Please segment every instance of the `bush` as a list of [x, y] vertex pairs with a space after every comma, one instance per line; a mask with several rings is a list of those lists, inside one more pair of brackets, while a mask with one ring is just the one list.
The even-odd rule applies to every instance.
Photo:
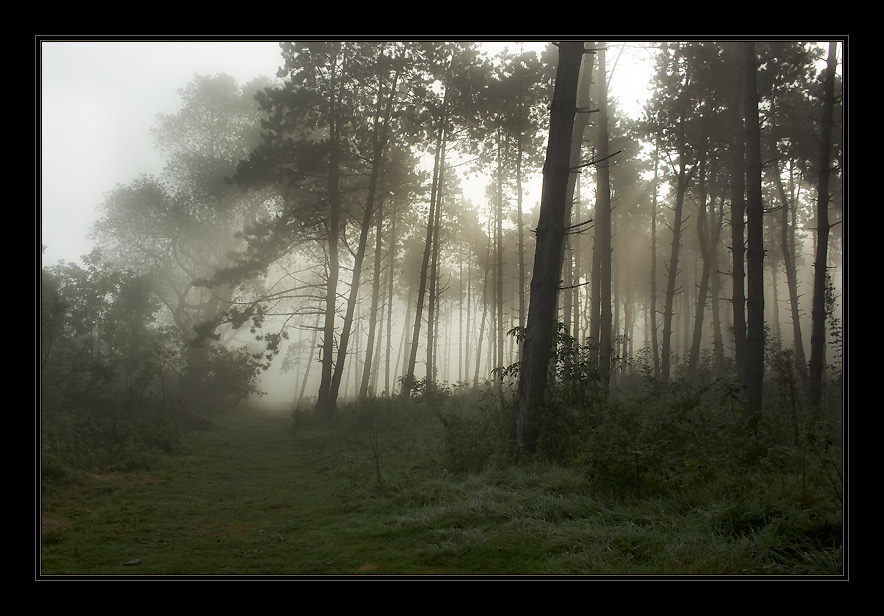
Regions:
[[71, 407], [43, 417], [41, 435], [41, 444], [43, 479], [59, 479], [59, 470], [63, 468], [89, 469], [94, 468], [112, 468], [124, 470], [145, 469], [152, 466], [158, 453], [171, 451], [181, 429], [177, 417], [168, 412], [141, 406], [124, 406], [94, 398], [88, 405]]
[[445, 467], [452, 472], [480, 471], [502, 462], [508, 459], [510, 423], [512, 419], [511, 412], [494, 395], [489, 386], [474, 391], [465, 390], [457, 395], [449, 397], [446, 403], [437, 412], [437, 417], [442, 426], [443, 455]]
[[260, 355], [251, 354], [246, 347], [233, 349], [223, 346], [207, 348], [190, 348], [187, 360], [187, 369], [181, 384], [182, 397], [186, 408], [205, 411], [213, 411], [234, 407], [252, 395], [264, 395], [258, 386], [259, 377], [264, 366]]

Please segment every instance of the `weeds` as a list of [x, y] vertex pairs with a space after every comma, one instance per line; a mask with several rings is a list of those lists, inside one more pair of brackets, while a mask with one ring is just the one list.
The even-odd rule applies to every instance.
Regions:
[[509, 410], [491, 385], [479, 389], [437, 388], [414, 399], [370, 399], [342, 406], [335, 422], [319, 422], [302, 413], [271, 418], [248, 413], [219, 417], [213, 430], [187, 433], [180, 445], [158, 458], [151, 474], [161, 482], [116, 474], [99, 478], [71, 473], [50, 456], [43, 458], [48, 488], [43, 491], [42, 573], [46, 574], [243, 575], [617, 575], [842, 576], [845, 570], [842, 554], [843, 469], [839, 422], [812, 422], [799, 413], [801, 431], [797, 446], [792, 438], [793, 418], [789, 406], [770, 405], [756, 433], [745, 421], [732, 382], [720, 380], [697, 386], [680, 380], [667, 386], [637, 377], [624, 390], [580, 404], [573, 388], [560, 396], [572, 404], [545, 416], [545, 453], [513, 463], [508, 453]]

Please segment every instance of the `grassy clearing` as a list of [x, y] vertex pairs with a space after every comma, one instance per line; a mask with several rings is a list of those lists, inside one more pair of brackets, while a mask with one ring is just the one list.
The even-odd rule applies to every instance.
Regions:
[[579, 467], [537, 462], [510, 465], [490, 463], [474, 472], [453, 472], [437, 414], [420, 405], [376, 404], [345, 410], [333, 426], [256, 410], [216, 419], [213, 430], [190, 433], [172, 454], [161, 456], [149, 471], [83, 473], [43, 482], [38, 575], [53, 576], [531, 576], [842, 576], [841, 510], [823, 481], [809, 488], [806, 477], [770, 472], [742, 476], [700, 475], [669, 490], [636, 492], [592, 481]]

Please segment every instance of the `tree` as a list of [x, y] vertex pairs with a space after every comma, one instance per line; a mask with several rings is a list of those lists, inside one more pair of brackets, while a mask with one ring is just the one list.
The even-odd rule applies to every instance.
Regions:
[[567, 187], [571, 166], [571, 143], [576, 107], [577, 86], [581, 63], [585, 54], [584, 43], [560, 42], [554, 92], [550, 110], [550, 126], [541, 202], [540, 216], [536, 232], [537, 239], [523, 354], [520, 370], [512, 438], [520, 449], [528, 453], [535, 451], [537, 440], [537, 414], [542, 404], [548, 379], [549, 363], [554, 342], [555, 322], [558, 292], [561, 278], [566, 214], [570, 205], [567, 201]]
[[669, 259], [666, 263], [667, 275], [664, 301], [663, 324], [661, 347], [661, 380], [669, 383], [673, 357], [672, 342], [675, 299], [678, 292], [679, 265], [684, 219], [684, 203], [697, 168], [693, 134], [696, 129], [697, 110], [694, 103], [698, 85], [698, 72], [703, 49], [697, 44], [685, 44], [675, 43], [663, 47], [658, 58], [657, 77], [658, 87], [650, 103], [650, 130], [659, 134], [661, 151], [669, 161], [675, 187], [675, 192], [671, 227], [672, 235]]
[[822, 378], [825, 360], [826, 292], [827, 281], [829, 222], [830, 181], [832, 158], [835, 97], [836, 42], [829, 42], [823, 85], [822, 104], [822, 116], [820, 125], [819, 180], [817, 192], [817, 248], [814, 264], [814, 278], [811, 339], [811, 353], [807, 394], [807, 403], [809, 408], [818, 410], [822, 402]]
[[746, 345], [746, 369], [745, 388], [749, 417], [754, 422], [760, 421], [762, 410], [762, 389], [764, 369], [764, 264], [761, 140], [758, 105], [759, 99], [756, 82], [757, 61], [754, 42], [744, 43], [744, 105], [746, 140], [746, 172], [747, 194], [746, 206], [747, 224], [747, 305], [748, 311]]
[[[324, 290], [319, 300], [323, 310], [321, 372], [316, 411], [329, 418], [334, 412], [346, 367], [349, 343], [357, 313], [362, 270], [390, 136], [395, 122], [399, 128], [398, 139], [405, 139], [419, 123], [414, 120], [416, 104], [423, 104], [426, 91], [419, 77], [423, 75], [420, 53], [408, 45], [393, 43], [347, 42], [301, 42], [281, 44], [284, 62], [279, 75], [287, 78], [281, 88], [267, 90], [261, 99], [270, 119], [265, 123], [264, 142], [239, 169], [238, 178], [246, 187], [272, 186], [283, 203], [281, 214], [255, 245], [280, 246], [279, 255], [292, 250], [293, 229], [311, 229], [325, 256]], [[350, 267], [351, 276], [347, 292], [339, 288], [342, 268]], [[352, 220], [356, 220], [357, 240], [354, 246], [348, 243], [348, 229]], [[341, 327], [337, 326], [338, 310], [345, 311]]]
[[731, 230], [732, 276], [732, 306], [736, 375], [738, 379], [746, 379], [746, 365], [745, 242], [745, 213], [746, 201], [745, 140], [744, 115], [742, 109], [744, 71], [741, 70], [743, 61], [738, 42], [727, 46], [728, 62], [731, 69], [728, 73], [733, 76], [733, 83], [729, 96], [731, 138], [733, 154], [731, 160]]
[[[479, 61], [475, 44], [455, 43], [436, 46], [429, 45], [423, 50], [427, 58], [429, 75], [443, 91], [440, 97], [428, 96], [426, 117], [432, 132], [428, 136], [434, 140], [432, 151], [434, 157], [433, 172], [425, 241], [420, 271], [420, 276], [415, 313], [413, 317], [412, 341], [401, 391], [402, 398], [408, 398], [415, 383], [415, 372], [424, 306], [436, 301], [434, 290], [435, 280], [431, 268], [437, 262], [431, 257], [436, 250], [437, 224], [439, 220], [445, 168], [446, 152], [457, 128], [455, 122], [468, 127], [476, 125], [475, 115], [479, 112], [476, 103], [487, 81], [488, 65]], [[432, 366], [428, 364], [427, 381], [432, 382]]]
[[599, 64], [599, 110], [598, 158], [604, 162], [598, 166], [597, 179], [597, 201], [595, 215], [595, 232], [593, 276], [598, 278], [599, 329], [598, 338], [593, 337], [593, 341], [597, 343], [599, 368], [603, 389], [607, 391], [611, 373], [612, 341], [612, 249], [611, 192], [608, 155], [609, 151], [607, 85], [608, 81], [605, 58], [605, 47], [598, 50]]
[[224, 75], [198, 76], [180, 92], [183, 106], [176, 113], [161, 115], [153, 132], [158, 149], [165, 155], [166, 164], [161, 178], [143, 176], [124, 186], [118, 186], [107, 195], [92, 233], [108, 267], [133, 272], [148, 281], [151, 294], [166, 308], [159, 318], [174, 325], [185, 348], [186, 366], [181, 383], [184, 398], [196, 399], [196, 392], [188, 384], [201, 382], [210, 368], [209, 349], [216, 341], [225, 342], [251, 320], [261, 318], [258, 311], [241, 311], [237, 305], [247, 291], [251, 276], [208, 284], [218, 271], [236, 265], [229, 255], [246, 243], [238, 231], [269, 215], [263, 193], [244, 195], [230, 180], [239, 161], [257, 143], [261, 112], [253, 97], [268, 82], [260, 78], [240, 88], [232, 77]]
[[764, 155], [769, 180], [779, 204], [779, 247], [786, 279], [795, 364], [802, 379], [807, 378], [807, 363], [802, 331], [801, 312], [799, 305], [799, 266], [800, 260], [799, 219], [801, 183], [801, 170], [814, 165], [818, 150], [812, 119], [814, 115], [810, 84], [812, 78], [814, 57], [812, 44], [791, 41], [778, 41], [757, 44], [763, 52], [764, 70], [759, 69], [759, 88], [770, 101], [765, 142], [768, 148]]

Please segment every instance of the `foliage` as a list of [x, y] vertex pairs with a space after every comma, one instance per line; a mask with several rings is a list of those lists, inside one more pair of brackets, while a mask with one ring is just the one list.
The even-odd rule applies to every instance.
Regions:
[[460, 392], [448, 398], [445, 404], [438, 408], [436, 415], [442, 427], [443, 466], [450, 472], [457, 473], [470, 471], [475, 472], [505, 464], [509, 457], [509, 435], [511, 415], [508, 411], [509, 405], [503, 404], [497, 397], [492, 386], [488, 386]]
[[[550, 366], [550, 379], [538, 420], [538, 453], [543, 457], [558, 460], [575, 446], [573, 440], [582, 430], [581, 426], [591, 414], [602, 393], [598, 368], [594, 363], [592, 350], [589, 344], [579, 344], [575, 338], [569, 334], [562, 322], [556, 324], [555, 341], [555, 351]], [[519, 342], [524, 336], [524, 329], [516, 327], [511, 332]], [[518, 372], [517, 364], [504, 371], [515, 378]]]
[[236, 406], [249, 397], [263, 394], [258, 385], [259, 376], [265, 367], [261, 354], [252, 354], [247, 347], [231, 348], [224, 346], [214, 346], [206, 350], [191, 350], [186, 374], [182, 384], [182, 396], [198, 409], [205, 411], [225, 410], [231, 406]]
[[[814, 455], [808, 455], [805, 483], [788, 462], [773, 455], [740, 473], [714, 468], [692, 471], [693, 479], [666, 493], [604, 490], [579, 468], [534, 460], [514, 465], [497, 465], [466, 473], [445, 472], [438, 455], [439, 424], [412, 400], [378, 399], [345, 407], [335, 423], [312, 422], [290, 430], [284, 414], [256, 411], [223, 417], [218, 429], [188, 436], [173, 454], [160, 456], [151, 472], [105, 472], [79, 476], [46, 487], [42, 500], [39, 574], [43, 576], [298, 576], [524, 576], [718, 576], [770, 579], [808, 575], [837, 579], [845, 575], [840, 508]], [[369, 430], [375, 426], [384, 488], [378, 488]], [[700, 404], [713, 405], [714, 395]]]
[[90, 257], [86, 270], [74, 264], [61, 265], [41, 271], [41, 354], [40, 375], [41, 437], [47, 470], [67, 465], [79, 467], [143, 463], [142, 457], [155, 450], [168, 450], [171, 445], [172, 424], [161, 408], [171, 393], [170, 384], [177, 348], [170, 332], [152, 322], [158, 307], [149, 294], [147, 281], [142, 277], [130, 276], [105, 267], [96, 252]]
[[162, 325], [155, 320], [160, 305], [151, 293], [149, 278], [114, 270], [95, 252], [89, 258], [85, 268], [69, 263], [41, 270], [40, 434], [45, 471], [55, 477], [59, 468], [130, 467], [150, 464], [155, 451], [170, 451], [186, 417], [179, 405], [194, 391], [186, 388], [198, 383], [201, 406], [186, 411], [190, 412], [211, 406], [225, 408], [256, 392], [262, 362], [244, 349], [232, 350], [218, 345], [200, 354], [201, 362], [193, 361], [199, 355], [181, 341], [176, 328]]

